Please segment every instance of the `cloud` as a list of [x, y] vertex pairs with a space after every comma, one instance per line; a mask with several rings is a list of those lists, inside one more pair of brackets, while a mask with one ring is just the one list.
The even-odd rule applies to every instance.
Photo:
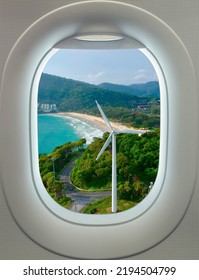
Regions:
[[145, 69], [140, 69], [134, 73], [132, 81], [134, 83], [143, 83], [154, 80], [157, 80], [157, 78], [156, 74], [154, 75], [155, 74], [148, 71]]
[[101, 78], [105, 73], [104, 71], [100, 71], [102, 72], [94, 73], [96, 74], [90, 73], [88, 74], [87, 78], [89, 83], [94, 83], [95, 84], [99, 83]]
[[143, 82], [144, 79], [145, 81], [147, 77], [147, 73], [145, 72], [148, 72], [144, 69], [139, 69], [141, 70], [136, 71], [136, 73], [133, 77], [133, 81], [136, 82]]

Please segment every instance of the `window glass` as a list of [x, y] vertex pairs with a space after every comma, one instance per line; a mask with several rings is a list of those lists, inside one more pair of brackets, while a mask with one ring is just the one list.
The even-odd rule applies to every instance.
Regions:
[[150, 191], [155, 181], [158, 169], [159, 155], [160, 121], [160, 100], [159, 83], [155, 70], [146, 56], [137, 49], [107, 50], [75, 50], [60, 50], [48, 61], [40, 79], [38, 95], [38, 143], [40, 172], [43, 184], [50, 196], [59, 204], [72, 211], [88, 214], [109, 214], [113, 212], [121, 212], [133, 207], [143, 200]]

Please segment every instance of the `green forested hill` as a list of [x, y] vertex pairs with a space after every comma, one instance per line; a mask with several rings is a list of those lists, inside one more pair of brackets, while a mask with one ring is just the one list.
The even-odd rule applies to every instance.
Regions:
[[122, 91], [117, 91], [106, 89], [101, 88], [101, 87], [82, 82], [64, 78], [47, 74], [42, 74], [39, 86], [38, 100], [40, 103], [44, 103], [48, 102], [57, 104], [58, 110], [63, 111], [83, 111], [91, 109], [96, 107], [95, 100], [98, 100], [101, 105], [103, 106], [122, 107], [131, 109], [136, 107], [144, 101], [146, 101], [146, 97], [143, 101], [143, 98], [133, 95], [133, 89], [131, 95]]
[[[150, 184], [150, 182], [154, 182], [157, 174], [159, 158], [159, 130], [144, 134], [140, 138], [138, 135], [126, 134], [117, 135], [117, 170], [118, 194], [120, 199], [127, 199], [135, 201], [140, 201], [146, 193], [145, 192]], [[88, 146], [81, 158], [76, 161], [76, 165], [73, 169], [71, 176], [72, 182], [78, 187], [86, 189], [104, 189], [111, 188], [111, 163], [112, 159], [111, 144], [104, 152], [100, 158], [96, 160], [97, 156], [108, 136], [106, 133], [103, 139], [97, 139]]]
[[147, 97], [155, 99], [160, 99], [160, 93], [159, 82], [157, 81], [153, 81], [142, 84], [134, 84], [130, 85], [130, 89], [131, 88], [134, 90], [138, 90], [140, 92], [137, 96], [143, 97]]
[[[51, 154], [41, 154], [39, 157], [40, 172], [44, 186], [53, 199], [61, 205], [67, 208], [72, 201], [64, 194], [65, 184], [58, 180], [61, 170], [73, 159], [79, 154], [79, 156], [73, 169], [70, 178], [75, 185], [83, 189], [92, 191], [111, 190], [111, 181], [112, 175], [111, 170], [112, 160], [111, 143], [98, 160], [96, 158], [108, 136], [107, 132], [103, 138], [97, 138], [85, 149], [82, 148], [85, 143], [85, 138], [73, 143], [67, 143], [58, 147]], [[134, 134], [117, 134], [117, 191], [119, 201], [123, 200], [122, 204], [125, 204], [127, 208], [132, 207], [143, 199], [147, 194], [149, 190], [149, 185], [154, 182], [157, 174], [159, 158], [159, 152], [160, 130], [153, 130], [155, 131], [144, 134], [140, 137]], [[103, 208], [98, 204], [88, 208], [85, 213], [95, 213], [96, 209]], [[110, 205], [110, 198], [107, 198], [108, 202]], [[104, 201], [107, 206], [107, 201], [102, 200]]]
[[[97, 86], [82, 82], [43, 73], [40, 81], [38, 95], [38, 103], [56, 103], [58, 111], [62, 111], [64, 112], [69, 111], [86, 113], [96, 115], [100, 115], [96, 105], [95, 100], [97, 100], [103, 108], [108, 118], [136, 127], [154, 128], [158, 128], [160, 124], [159, 107], [159, 105], [149, 105], [149, 102], [155, 97], [139, 97], [134, 95], [148, 91], [147, 90], [147, 86], [143, 84], [138, 85], [134, 85], [134, 90], [132, 85], [128, 87], [132, 87], [131, 94], [127, 93], [119, 86], [115, 85], [115, 88], [119, 88], [122, 90], [104, 89], [99, 86]], [[149, 85], [148, 89], [151, 93], [154, 90], [157, 94], [157, 82], [152, 82], [147, 84]], [[137, 112], [137, 107], [146, 107], [146, 110], [141, 110]]]
[[115, 91], [117, 91], [130, 94], [135, 96], [142, 97], [146, 97], [152, 99], [159, 99], [160, 97], [159, 83], [156, 81], [152, 81], [150, 82], [139, 84], [133, 84], [128, 86], [124, 85], [120, 85], [109, 83], [103, 83], [98, 86], [102, 88], [104, 89], [107, 89]]

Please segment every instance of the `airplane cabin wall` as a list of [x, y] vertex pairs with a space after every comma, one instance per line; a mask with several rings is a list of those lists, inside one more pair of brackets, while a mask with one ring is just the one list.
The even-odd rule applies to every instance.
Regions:
[[[199, 34], [198, 30], [199, 22], [199, 1], [197, 0], [140, 0], [126, 0], [121, 2], [129, 3], [142, 8], [152, 13], [160, 18], [174, 30], [184, 43], [192, 59], [196, 73], [197, 83], [199, 79]], [[10, 51], [16, 41], [23, 32], [34, 22], [42, 16], [51, 11], [64, 5], [82, 1], [62, 0], [0, 0], [0, 78], [2, 78], [3, 69]], [[158, 245], [145, 252], [129, 258], [130, 259], [199, 259], [199, 194], [198, 175], [196, 181], [196, 185], [192, 200], [183, 220], [173, 233]], [[59, 256], [42, 248], [29, 239], [18, 227], [12, 218], [7, 206], [3, 195], [2, 188], [0, 188], [0, 259], [66, 259], [65, 257]], [[12, 176], [12, 170], [10, 170], [10, 176]]]

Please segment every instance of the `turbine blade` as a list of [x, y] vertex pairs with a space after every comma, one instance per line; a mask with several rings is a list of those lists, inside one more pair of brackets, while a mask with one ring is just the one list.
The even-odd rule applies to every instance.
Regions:
[[100, 112], [102, 116], [102, 118], [103, 118], [105, 123], [112, 132], [113, 130], [113, 129], [111, 125], [106, 116], [101, 107], [97, 101], [95, 101]]
[[98, 160], [98, 159], [102, 154], [108, 146], [110, 143], [112, 139], [112, 133], [111, 133], [104, 144], [97, 157], [96, 160]]
[[125, 133], [138, 134], [140, 135], [146, 133], [146, 131], [140, 130], [119, 130], [118, 129], [117, 134], [121, 133]]

